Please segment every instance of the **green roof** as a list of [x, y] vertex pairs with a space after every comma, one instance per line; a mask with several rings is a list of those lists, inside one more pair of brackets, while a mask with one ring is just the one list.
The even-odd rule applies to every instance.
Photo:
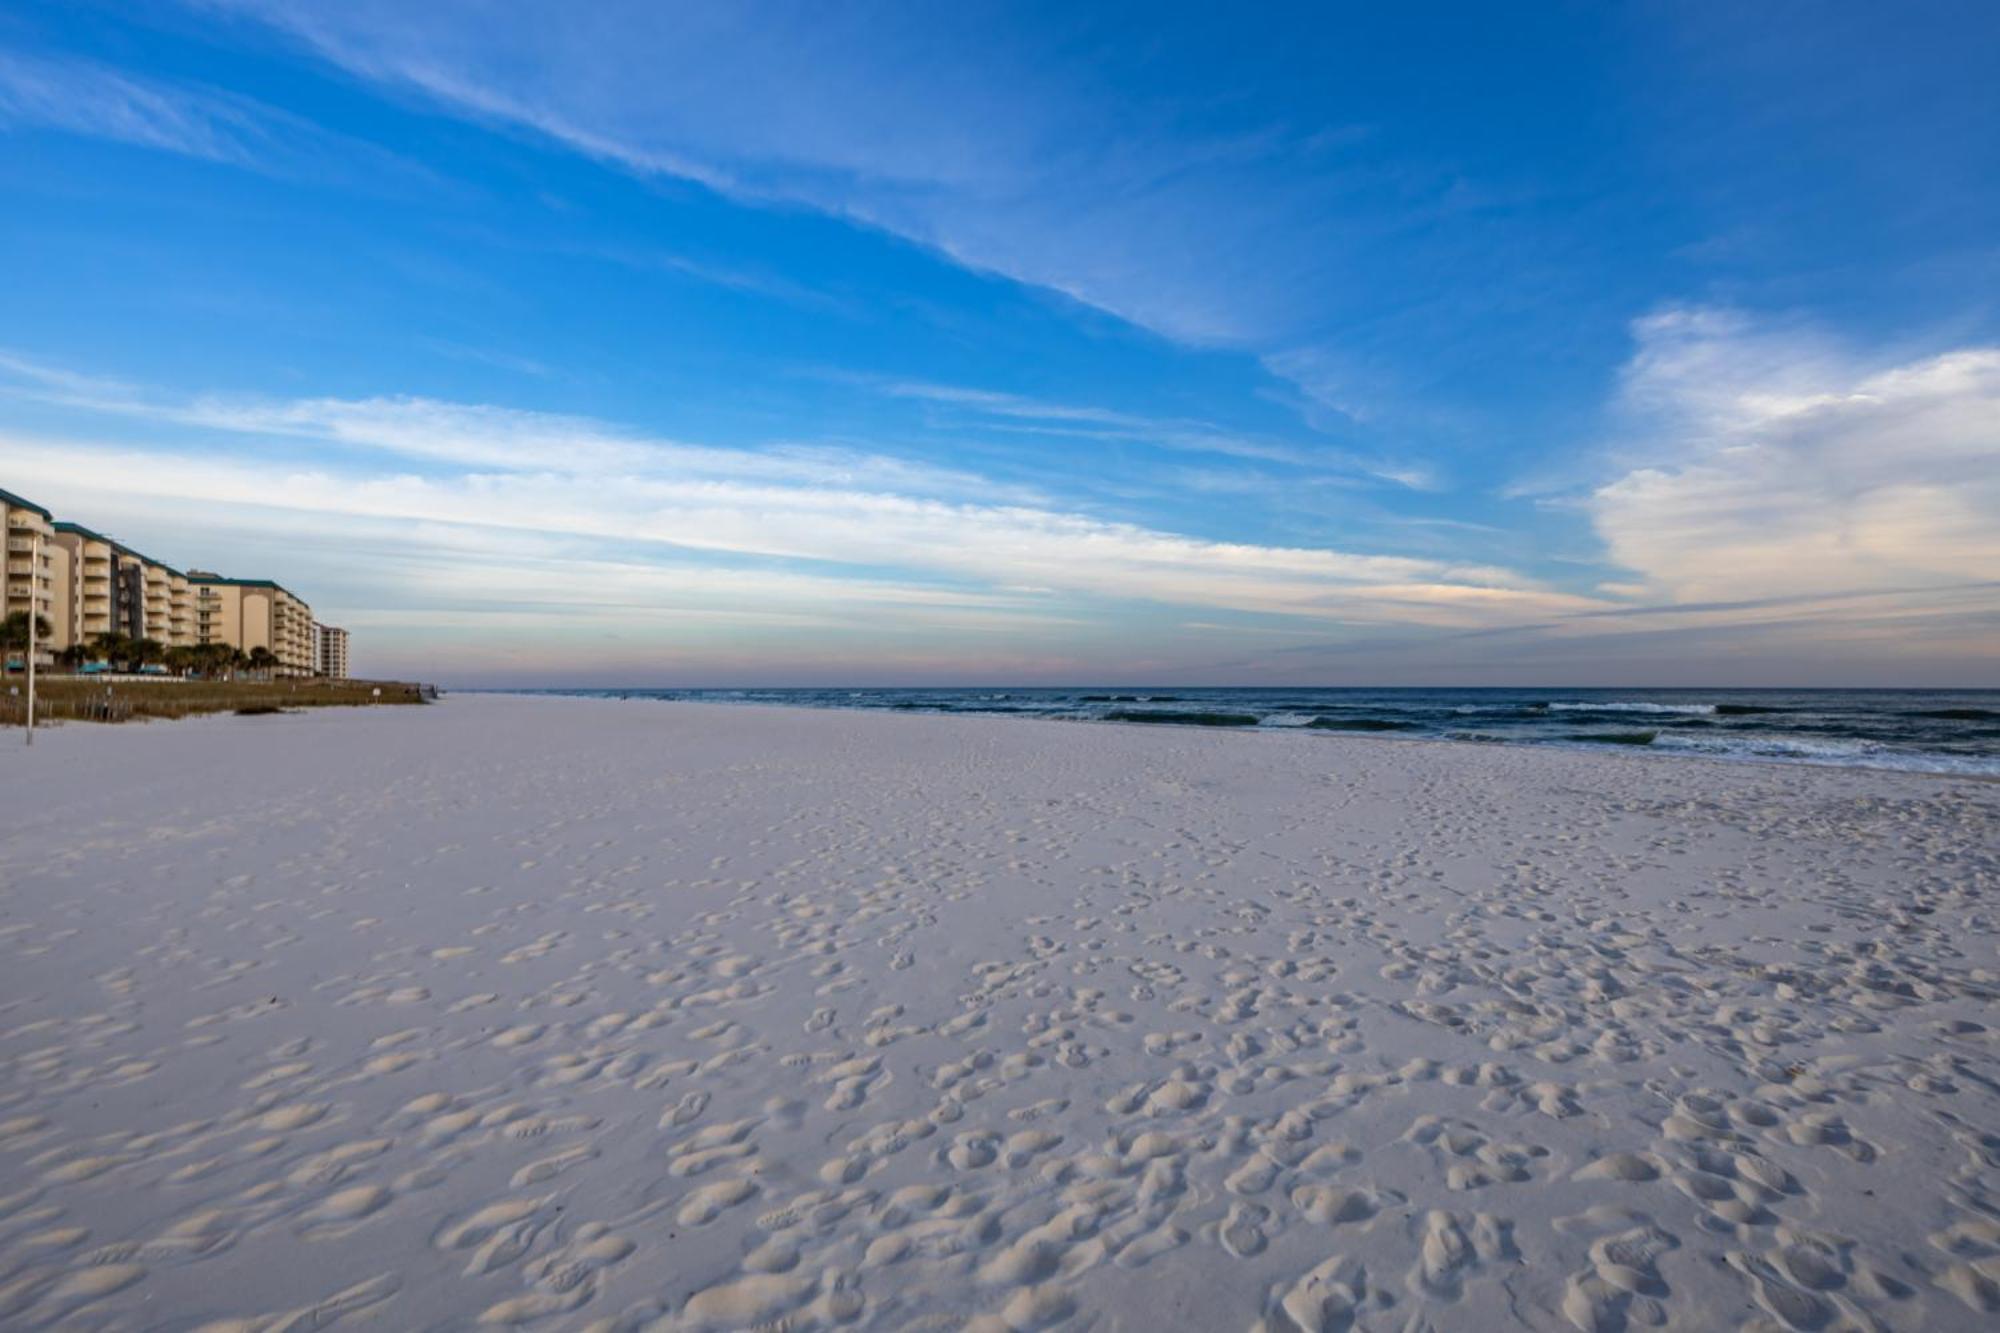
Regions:
[[[282, 592], [303, 605], [307, 605], [304, 599], [273, 580], [229, 578], [209, 573], [188, 574], [134, 550], [120, 541], [73, 522], [52, 520], [57, 531], [76, 535], [108, 545], [122, 554], [157, 567], [176, 577], [184, 578], [192, 585], [219, 585], [267, 588]], [[22, 501], [1, 490], [0, 496], [10, 504], [19, 504], [47, 515], [46, 511]]]
[[104, 543], [123, 553], [140, 558], [144, 558], [118, 540], [74, 522], [65, 520], [55, 522], [54, 526], [57, 531], [81, 536], [89, 540]]
[[41, 506], [0, 488], [0, 502], [12, 507], [24, 508], [39, 513], [45, 521], [54, 522], [52, 514], [46, 509]]
[[273, 580], [263, 579], [246, 579], [225, 577], [218, 575], [199, 574], [186, 576], [191, 585], [218, 585], [267, 588], [283, 592], [304, 606], [305, 600]]
[[55, 521], [54, 526], [57, 531], [81, 536], [89, 540], [100, 542], [127, 556], [158, 567], [177, 577], [186, 577], [181, 571], [131, 548], [118, 540], [71, 521]]

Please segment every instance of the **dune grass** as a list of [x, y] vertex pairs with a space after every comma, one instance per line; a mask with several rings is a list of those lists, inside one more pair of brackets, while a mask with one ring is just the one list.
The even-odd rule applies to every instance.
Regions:
[[[256, 714], [281, 712], [300, 708], [419, 704], [429, 701], [420, 685], [408, 682], [374, 681], [280, 680], [100, 682], [87, 677], [45, 676], [37, 684], [39, 723], [71, 721], [120, 721], [183, 717], [218, 712]], [[25, 688], [21, 678], [10, 676], [5, 683], [20, 693], [0, 693], [0, 725], [19, 726], [25, 719]]]

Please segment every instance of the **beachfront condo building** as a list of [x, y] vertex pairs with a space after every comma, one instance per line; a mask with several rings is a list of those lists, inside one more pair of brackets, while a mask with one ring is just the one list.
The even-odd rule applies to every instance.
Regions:
[[90, 643], [106, 633], [137, 639], [150, 639], [168, 647], [193, 644], [193, 591], [187, 575], [80, 524], [64, 521], [54, 523], [53, 542], [69, 556], [70, 623], [64, 641]]
[[316, 669], [312, 614], [306, 603], [274, 581], [227, 578], [208, 571], [191, 571], [187, 576], [194, 589], [195, 643], [224, 643], [249, 654], [259, 647], [267, 648], [276, 659], [277, 676], [312, 676]]
[[[70, 644], [92, 645], [102, 634], [152, 640], [166, 647], [222, 643], [246, 653], [263, 646], [274, 655], [279, 676], [311, 676], [318, 670], [320, 650], [309, 605], [273, 581], [234, 579], [203, 571], [183, 572], [136, 551], [118, 540], [73, 522], [55, 520], [47, 508], [0, 489], [0, 521], [5, 533], [4, 613], [34, 609], [48, 621], [51, 632], [36, 657], [44, 665]], [[346, 641], [342, 631], [340, 658], [345, 675]]]
[[36, 659], [44, 664], [72, 639], [66, 631], [70, 623], [68, 553], [53, 544], [54, 522], [49, 510], [4, 490], [0, 490], [0, 529], [4, 530], [4, 580], [0, 582], [0, 618], [18, 613], [32, 613], [47, 621], [51, 631], [47, 642], [37, 643]]
[[315, 627], [317, 674], [332, 679], [345, 679], [349, 677], [349, 636], [345, 628], [317, 623]]

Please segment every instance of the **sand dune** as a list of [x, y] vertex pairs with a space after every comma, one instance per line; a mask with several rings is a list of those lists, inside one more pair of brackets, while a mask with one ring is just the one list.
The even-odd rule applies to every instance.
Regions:
[[0, 771], [0, 1326], [10, 1329], [745, 1329], [1987, 1329], [2000, 1310], [2000, 784], [1445, 744], [616, 702], [455, 697], [436, 708], [56, 730]]

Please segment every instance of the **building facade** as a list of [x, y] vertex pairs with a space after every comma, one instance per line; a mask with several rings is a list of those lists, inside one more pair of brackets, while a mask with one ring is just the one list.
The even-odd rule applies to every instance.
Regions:
[[[140, 553], [113, 538], [73, 522], [55, 520], [47, 508], [0, 489], [0, 528], [4, 528], [4, 581], [0, 581], [0, 615], [33, 609], [47, 620], [52, 632], [38, 647], [37, 660], [45, 664], [70, 644], [92, 645], [102, 635], [151, 640], [167, 648], [223, 643], [247, 654], [262, 646], [276, 657], [276, 675], [309, 676], [319, 671], [321, 648], [309, 605], [274, 581], [228, 578], [209, 572], [183, 572]], [[346, 675], [346, 632], [338, 630], [340, 675]]]
[[71, 625], [68, 641], [88, 644], [104, 633], [151, 640], [170, 647], [194, 644], [192, 633], [192, 592], [186, 575], [119, 542], [74, 522], [53, 523], [53, 543], [65, 552], [70, 569]]
[[320, 676], [336, 679], [347, 679], [350, 674], [349, 666], [348, 633], [344, 628], [316, 623], [315, 632], [317, 647], [316, 658], [317, 672]]
[[235, 579], [204, 571], [192, 571], [186, 576], [193, 589], [193, 616], [197, 644], [224, 643], [249, 654], [259, 647], [267, 648], [277, 660], [277, 676], [311, 676], [316, 670], [313, 622], [309, 605], [274, 581]]
[[4, 579], [0, 581], [0, 618], [18, 613], [32, 613], [47, 621], [51, 632], [46, 642], [37, 642], [37, 661], [46, 662], [70, 642], [68, 554], [55, 546], [53, 517], [45, 508], [0, 489], [0, 530], [4, 530]]

